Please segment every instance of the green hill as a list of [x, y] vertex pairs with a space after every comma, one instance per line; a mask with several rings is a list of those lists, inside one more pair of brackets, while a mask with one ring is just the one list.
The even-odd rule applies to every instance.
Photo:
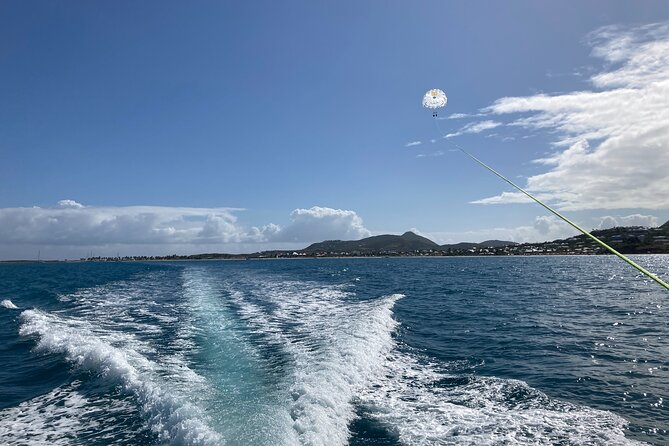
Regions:
[[355, 252], [362, 254], [386, 252], [394, 252], [399, 253], [421, 251], [464, 251], [474, 248], [480, 248], [497, 247], [511, 245], [516, 245], [512, 242], [495, 240], [490, 240], [479, 243], [464, 242], [451, 245], [440, 245], [426, 238], [409, 231], [400, 236], [394, 235], [384, 235], [374, 236], [354, 241], [330, 240], [313, 244], [302, 250], [305, 253], [312, 253], [321, 252], [325, 253], [346, 252], [350, 253]]
[[434, 242], [426, 238], [409, 231], [400, 236], [394, 235], [384, 235], [374, 236], [355, 241], [330, 240], [312, 244], [301, 251], [307, 253], [320, 252], [350, 252], [357, 251], [362, 253], [386, 251], [406, 252], [420, 250], [439, 250], [440, 246]]

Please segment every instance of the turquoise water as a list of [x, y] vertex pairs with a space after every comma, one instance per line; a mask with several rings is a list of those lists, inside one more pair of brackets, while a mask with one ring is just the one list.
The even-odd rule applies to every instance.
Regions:
[[[405, 445], [669, 444], [669, 412], [664, 404], [669, 396], [669, 294], [614, 257], [543, 257], [473, 258], [311, 259], [302, 260], [138, 263], [0, 264], [0, 436], [2, 444], [156, 445], [160, 444], [295, 445]], [[635, 259], [666, 278], [669, 274], [669, 256], [640, 256]]]

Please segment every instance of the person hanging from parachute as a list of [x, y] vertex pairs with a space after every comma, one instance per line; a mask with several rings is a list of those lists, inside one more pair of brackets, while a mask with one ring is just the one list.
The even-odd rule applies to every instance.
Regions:
[[632, 266], [642, 273], [668, 290], [669, 290], [669, 284], [613, 248], [598, 238], [586, 231], [551, 207], [544, 203], [516, 184], [455, 143], [447, 139], [439, 127], [438, 120], [438, 110], [446, 106], [448, 100], [446, 95], [442, 90], [434, 88], [427, 91], [423, 97], [422, 102], [423, 107], [431, 109], [435, 124], [442, 139], [446, 139], [454, 148], [466, 155], [485, 168], [555, 215], [588, 237], [601, 246]]

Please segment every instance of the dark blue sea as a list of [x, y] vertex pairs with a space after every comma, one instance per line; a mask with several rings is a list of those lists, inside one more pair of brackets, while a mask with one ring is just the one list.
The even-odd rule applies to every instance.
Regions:
[[[669, 293], [614, 257], [552, 257], [324, 259], [122, 263], [46, 263], [0, 264], [0, 445], [584, 445], [669, 444]], [[669, 275], [669, 256], [640, 256], [635, 259], [666, 279]]]

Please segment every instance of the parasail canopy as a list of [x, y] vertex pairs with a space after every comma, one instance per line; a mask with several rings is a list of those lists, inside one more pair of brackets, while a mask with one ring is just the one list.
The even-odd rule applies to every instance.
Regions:
[[432, 89], [425, 93], [422, 101], [422, 105], [426, 108], [432, 109], [436, 109], [441, 108], [445, 106], [447, 102], [447, 97], [443, 90], [437, 89]]

